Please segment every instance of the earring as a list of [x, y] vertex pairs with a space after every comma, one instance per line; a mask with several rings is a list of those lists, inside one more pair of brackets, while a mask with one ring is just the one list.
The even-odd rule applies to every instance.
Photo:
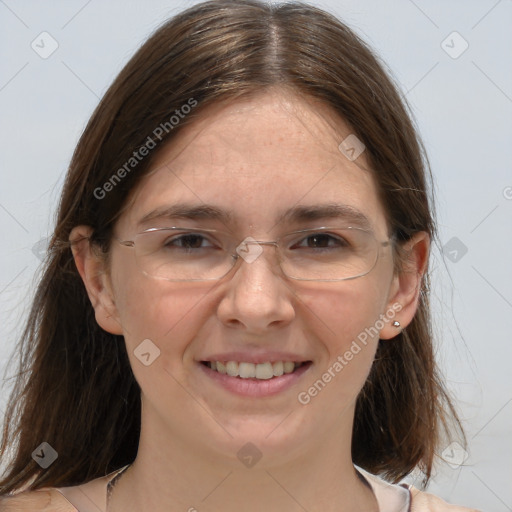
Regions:
[[392, 325], [395, 327], [398, 327], [396, 328], [400, 327], [400, 322], [398, 321], [394, 321]]

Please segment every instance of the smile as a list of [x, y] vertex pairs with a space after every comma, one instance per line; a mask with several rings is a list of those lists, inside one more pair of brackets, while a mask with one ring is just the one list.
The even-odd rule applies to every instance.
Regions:
[[262, 380], [266, 380], [286, 374], [292, 373], [304, 363], [296, 363], [289, 361], [266, 362], [258, 364], [247, 362], [228, 361], [228, 362], [213, 361], [202, 362], [207, 365], [212, 369], [221, 374], [226, 374], [232, 377], [239, 377], [245, 379], [250, 378], [254, 378]]
[[311, 361], [300, 362], [286, 361], [265, 362], [256, 364], [247, 362], [224, 361], [202, 361], [199, 366], [211, 380], [230, 392], [240, 396], [257, 397], [263, 397], [277, 394], [293, 386], [312, 365]]

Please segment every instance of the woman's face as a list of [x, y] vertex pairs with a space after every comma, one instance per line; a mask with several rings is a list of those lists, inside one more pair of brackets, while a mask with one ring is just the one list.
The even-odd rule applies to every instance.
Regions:
[[[133, 371], [142, 391], [143, 421], [161, 425], [179, 442], [192, 444], [197, 451], [232, 458], [249, 441], [268, 457], [292, 457], [332, 434], [350, 436], [355, 402], [371, 367], [379, 337], [374, 330], [390, 333], [396, 328], [390, 326], [399, 307], [393, 297], [398, 288], [390, 247], [383, 247], [375, 267], [365, 277], [335, 282], [298, 281], [285, 277], [277, 264], [275, 247], [262, 245], [262, 252], [253, 262], [243, 261], [221, 281], [175, 282], [150, 278], [137, 267], [134, 249], [113, 243], [110, 263], [111, 291], [116, 307], [112, 312], [124, 337]], [[284, 213], [300, 206], [345, 205], [365, 216], [378, 241], [388, 240], [388, 228], [372, 175], [361, 168], [366, 164], [364, 152], [353, 162], [338, 147], [352, 132], [323, 105], [308, 103], [294, 96], [276, 91], [222, 107], [210, 108], [199, 121], [188, 126], [158, 157], [150, 174], [143, 180], [116, 226], [116, 237], [132, 241], [135, 234], [149, 227], [181, 226], [229, 231], [239, 239], [273, 240], [295, 230], [333, 225], [357, 225], [353, 219], [326, 217], [309, 220], [279, 220]], [[279, 361], [310, 362], [298, 371], [271, 379], [245, 379], [222, 374], [205, 366], [204, 362], [217, 360], [244, 362], [275, 362], [279, 373]], [[180, 202], [195, 207], [210, 206], [231, 215], [227, 218], [175, 218], [162, 216], [140, 225], [140, 221], [154, 211], [162, 211]]]

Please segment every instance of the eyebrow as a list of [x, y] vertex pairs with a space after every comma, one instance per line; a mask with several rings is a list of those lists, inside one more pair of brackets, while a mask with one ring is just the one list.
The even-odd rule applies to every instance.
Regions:
[[352, 225], [360, 227], [368, 230], [372, 230], [372, 225], [367, 216], [353, 206], [335, 203], [327, 203], [329, 204], [305, 205], [298, 205], [286, 211], [278, 218], [278, 222], [302, 222], [329, 219], [340, 219], [346, 221]]
[[[367, 216], [353, 206], [336, 203], [328, 203], [326, 204], [304, 205], [297, 205], [279, 214], [276, 223], [286, 222], [293, 223], [329, 219], [340, 219], [346, 221], [350, 224], [368, 230], [372, 230], [372, 224]], [[155, 209], [144, 216], [138, 223], [139, 228], [157, 219], [179, 220], [203, 220], [218, 221], [226, 225], [234, 224], [235, 216], [232, 211], [221, 209], [213, 205], [207, 204], [198, 205], [187, 203], [179, 203]]]
[[229, 211], [223, 210], [215, 206], [206, 204], [200, 205], [185, 203], [176, 204], [155, 209], [147, 214], [137, 223], [139, 227], [157, 219], [210, 220], [217, 220], [223, 223], [228, 224], [233, 222], [234, 218], [233, 214]]

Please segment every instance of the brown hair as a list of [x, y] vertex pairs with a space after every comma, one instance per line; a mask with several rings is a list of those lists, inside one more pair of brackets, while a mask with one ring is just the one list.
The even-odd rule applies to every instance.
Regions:
[[[93, 310], [73, 260], [68, 239], [72, 227], [83, 224], [93, 227], [92, 239], [107, 251], [112, 229], [129, 196], [150, 167], [158, 150], [185, 126], [195, 121], [204, 107], [254, 94], [268, 87], [285, 87], [296, 94], [320, 100], [343, 118], [366, 147], [366, 155], [376, 181], [391, 231], [401, 244], [418, 231], [427, 231], [434, 240], [436, 233], [427, 179], [431, 179], [428, 163], [405, 104], [376, 56], [350, 29], [333, 16], [317, 8], [298, 2], [270, 6], [255, 0], [214, 0], [195, 5], [168, 21], [149, 38], [119, 74], [95, 110], [74, 152], [60, 202], [56, 225], [26, 328], [17, 348], [19, 368], [6, 413], [0, 456], [12, 451], [9, 467], [0, 482], [0, 496], [22, 488], [76, 485], [104, 475], [136, 459], [140, 429], [140, 389], [132, 373], [123, 338], [103, 331], [96, 322]], [[429, 273], [423, 279], [417, 314], [409, 325], [392, 340], [380, 342], [370, 375], [357, 400], [352, 445], [353, 463], [395, 483], [419, 466], [428, 481], [441, 436], [455, 426], [464, 438], [462, 427], [435, 365], [429, 306]], [[167, 126], [156, 150], [150, 152], [108, 190], [108, 199], [99, 198], [98, 190], [144, 145], [158, 126]], [[58, 453], [58, 461], [43, 471], [30, 455], [41, 442], [48, 442]], [[171, 128], [169, 117], [192, 99], [198, 105]]]

